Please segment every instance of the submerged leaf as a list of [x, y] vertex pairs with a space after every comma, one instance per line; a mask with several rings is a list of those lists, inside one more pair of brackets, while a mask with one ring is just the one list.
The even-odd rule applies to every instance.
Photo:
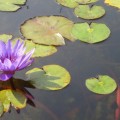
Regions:
[[74, 8], [80, 4], [89, 4], [97, 1], [99, 0], [55, 0], [62, 5], [67, 7]]
[[77, 17], [80, 17], [84, 19], [94, 19], [102, 17], [105, 13], [105, 11], [103, 7], [99, 6], [97, 6], [95, 5], [90, 8], [90, 6], [88, 5], [79, 5], [79, 6], [75, 8], [74, 12]]
[[56, 16], [52, 16], [46, 17], [48, 16], [45, 16], [41, 17], [36, 17], [32, 19], [28, 20], [23, 24], [21, 26], [21, 31], [24, 37], [31, 40], [35, 43], [47, 45], [65, 45], [65, 42], [63, 37], [64, 37], [72, 41], [74, 41], [75, 40], [71, 34], [71, 31], [73, 26], [73, 22], [68, 19], [64, 17]]
[[0, 11], [15, 11], [19, 9], [21, 5], [24, 5], [26, 1], [27, 0], [0, 0]]
[[116, 89], [117, 85], [115, 81], [115, 80], [110, 77], [106, 75], [99, 75], [98, 78], [90, 78], [86, 80], [86, 87], [91, 91], [95, 93], [102, 94], [110, 94], [111, 93]]
[[69, 72], [64, 68], [58, 65], [45, 65], [47, 66], [43, 66], [43, 70], [38, 68], [35, 68], [31, 70], [26, 73], [27, 79], [30, 80], [32, 85], [39, 89], [50, 90], [57, 90], [61, 89], [65, 87], [70, 83], [70, 78], [71, 80]]
[[120, 0], [105, 0], [105, 4], [106, 3], [110, 5], [115, 7], [120, 8]]
[[76, 23], [73, 28], [72, 30], [72, 34], [78, 39], [84, 42], [91, 43], [95, 43], [100, 42], [108, 38], [110, 34], [110, 30], [109, 29], [105, 24], [97, 23], [91, 23], [90, 25], [87, 23]]

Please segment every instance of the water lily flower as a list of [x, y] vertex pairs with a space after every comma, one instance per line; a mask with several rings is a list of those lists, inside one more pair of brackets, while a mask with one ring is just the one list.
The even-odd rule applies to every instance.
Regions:
[[25, 49], [26, 51], [25, 44], [25, 43], [20, 41], [19, 39], [13, 47], [11, 41], [12, 40], [8, 40], [8, 41], [9, 42], [5, 43], [2, 41], [0, 41], [0, 80], [3, 81], [9, 80], [14, 74], [15, 72], [23, 69], [30, 65], [31, 65], [31, 64], [33, 61], [33, 59], [31, 59], [32, 54], [33, 54], [35, 49], [34, 49], [29, 52], [25, 54]]

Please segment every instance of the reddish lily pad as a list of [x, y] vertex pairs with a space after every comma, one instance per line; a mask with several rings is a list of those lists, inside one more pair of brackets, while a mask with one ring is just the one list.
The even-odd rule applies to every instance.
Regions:
[[67, 86], [70, 82], [71, 77], [70, 76], [69, 72], [64, 68], [58, 65], [45, 65], [47, 66], [43, 66], [43, 69], [37, 68], [35, 68], [31, 70], [26, 73], [27, 79], [30, 80], [31, 84], [35, 87], [39, 89], [50, 90], [57, 90], [62, 89]]
[[21, 31], [23, 35], [26, 39], [29, 39], [33, 41], [34, 43], [48, 45], [65, 45], [65, 42], [63, 37], [64, 37], [72, 41], [74, 41], [75, 40], [72, 35], [71, 32], [73, 26], [73, 22], [68, 19], [64, 17], [56, 16], [45, 16], [41, 17], [36, 17], [28, 20], [24, 23], [21, 26]]

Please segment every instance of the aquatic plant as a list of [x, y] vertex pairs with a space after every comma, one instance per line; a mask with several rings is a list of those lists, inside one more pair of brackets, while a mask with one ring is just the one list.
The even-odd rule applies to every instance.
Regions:
[[34, 49], [33, 49], [29, 52], [25, 54], [24, 55], [26, 48], [24, 46], [24, 42], [20, 42], [20, 40], [18, 40], [16, 44], [13, 46], [12, 47], [12, 43], [9, 39], [7, 43], [6, 43], [2, 41], [0, 41], [0, 72], [1, 70], [0, 76], [0, 80], [5, 81], [9, 79], [13, 76], [15, 72], [23, 69], [30, 65], [31, 65], [31, 64], [33, 61], [33, 59], [31, 59], [32, 54], [34, 53]]

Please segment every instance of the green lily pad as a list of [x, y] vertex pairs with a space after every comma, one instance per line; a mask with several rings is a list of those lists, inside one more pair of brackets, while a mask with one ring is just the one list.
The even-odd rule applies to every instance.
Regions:
[[80, 17], [84, 19], [94, 19], [102, 17], [105, 13], [105, 11], [103, 7], [99, 6], [97, 6], [95, 5], [90, 8], [90, 6], [88, 5], [79, 5], [79, 6], [75, 8], [74, 12], [77, 17]]
[[4, 34], [0, 34], [0, 40], [5, 41], [3, 42], [7, 42], [10, 38], [11, 40], [13, 36], [12, 35]]
[[86, 80], [86, 87], [91, 91], [95, 93], [102, 94], [110, 94], [111, 93], [116, 89], [117, 85], [115, 81], [115, 80], [110, 77], [106, 75], [99, 75], [98, 78], [90, 78]]
[[62, 89], [67, 86], [70, 82], [71, 77], [70, 76], [69, 72], [64, 68], [58, 65], [45, 65], [47, 66], [43, 66], [43, 69], [35, 68], [31, 70], [26, 73], [27, 79], [30, 80], [31, 84], [35, 87], [39, 89], [50, 90], [57, 90]]
[[21, 109], [25, 107], [26, 105], [26, 100], [27, 100], [25, 96], [21, 91], [18, 90], [14, 91], [16, 90], [7, 89], [5, 90], [0, 91], [0, 100], [3, 104], [4, 108], [4, 112], [7, 112], [9, 110], [10, 106], [11, 103], [13, 107], [14, 105], [15, 109]]
[[110, 34], [110, 30], [109, 29], [105, 24], [97, 23], [91, 23], [90, 25], [87, 23], [76, 23], [73, 28], [72, 30], [72, 34], [78, 39], [81, 41], [89, 43], [95, 43], [103, 41], [108, 38]]
[[80, 4], [89, 4], [97, 1], [99, 0], [56, 0], [58, 3], [62, 5], [70, 8], [74, 8], [78, 6]]
[[44, 16], [42, 17], [36, 17], [32, 19], [27, 20], [26, 22], [21, 25], [21, 31], [24, 37], [31, 40], [35, 43], [47, 45], [65, 45], [65, 42], [63, 37], [64, 37], [72, 41], [74, 41], [75, 40], [72, 35], [71, 32], [73, 26], [73, 22], [68, 19], [64, 17], [56, 16]]
[[0, 0], [0, 11], [15, 11], [19, 9], [21, 5], [24, 5], [26, 1], [27, 0]]

